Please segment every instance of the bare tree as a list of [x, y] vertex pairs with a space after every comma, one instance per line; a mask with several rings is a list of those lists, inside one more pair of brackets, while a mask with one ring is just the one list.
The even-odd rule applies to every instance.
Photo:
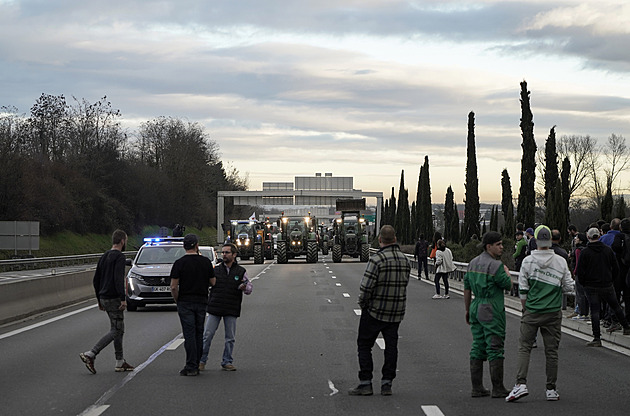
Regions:
[[630, 153], [625, 143], [625, 137], [613, 133], [609, 136], [605, 145], [603, 145], [599, 151], [594, 152], [593, 159], [590, 166], [590, 179], [592, 184], [590, 195], [595, 201], [598, 206], [600, 205], [608, 188], [615, 190], [620, 190], [614, 185], [620, 173], [627, 169], [630, 164]]
[[563, 135], [557, 143], [557, 148], [559, 160], [569, 159], [571, 170], [569, 180], [569, 198], [576, 196], [585, 196], [588, 192], [587, 186], [591, 182], [593, 170], [598, 170], [600, 150], [597, 146], [597, 140], [588, 135], [584, 136], [574, 135], [569, 136]]

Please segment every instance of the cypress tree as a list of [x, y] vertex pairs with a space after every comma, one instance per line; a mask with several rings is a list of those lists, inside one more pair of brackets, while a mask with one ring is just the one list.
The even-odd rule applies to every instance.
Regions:
[[382, 215], [381, 222], [381, 227], [384, 225], [392, 225], [390, 224], [389, 223], [389, 200], [385, 200], [385, 203]]
[[390, 199], [389, 208], [389, 213], [388, 220], [387, 224], [392, 226], [393, 228], [395, 223], [396, 207], [396, 198], [394, 192], [395, 187], [392, 187], [391, 195]]
[[416, 205], [415, 201], [413, 201], [411, 207], [411, 224], [410, 228], [411, 234], [411, 239], [413, 242], [417, 238], [418, 238], [419, 234], [417, 231], [417, 214]]
[[452, 218], [451, 219], [451, 226], [452, 234], [451, 241], [455, 242], [459, 242], [460, 240], [460, 222], [457, 204], [455, 202], [453, 203], [454, 209], [454, 214]]
[[480, 231], [479, 223], [480, 215], [477, 168], [475, 143], [474, 124], [474, 112], [471, 111], [468, 116], [467, 156], [465, 191], [465, 205], [464, 222], [462, 236], [462, 244], [466, 244], [474, 234], [479, 237]]
[[427, 239], [431, 239], [434, 233], [433, 216], [430, 187], [429, 162], [429, 157], [425, 155], [424, 164], [421, 170], [422, 194], [420, 204], [418, 208], [420, 212], [420, 229]]
[[555, 188], [557, 180], [559, 176], [558, 171], [558, 157], [556, 149], [556, 141], [555, 126], [551, 128], [551, 129], [545, 145], [545, 167], [544, 171], [545, 189], [545, 206], [547, 210], [549, 210], [550, 202], [550, 195], [553, 189]]
[[512, 194], [510, 178], [507, 169], [504, 169], [502, 173], [502, 178], [501, 182], [502, 186], [502, 211], [504, 219], [503, 235], [507, 236], [511, 236], [514, 232], [515, 228], [514, 219], [514, 208], [512, 198]]
[[[453, 223], [453, 218], [456, 214], [454, 205], [454, 194], [450, 185], [447, 189], [445, 200], [444, 211], [444, 236], [443, 236], [446, 241], [458, 241], [453, 238], [456, 233], [453, 229], [454, 221]], [[459, 226], [457, 223], [457, 230]]]
[[[416, 200], [416, 226], [415, 233], [417, 237], [419, 234], [424, 233], [422, 223], [422, 215], [421, 211], [422, 203], [422, 193], [423, 185], [422, 180], [424, 172], [424, 167], [425, 166], [421, 165], [419, 174], [418, 179], [417, 191]], [[425, 238], [428, 239], [431, 237], [425, 234]]]
[[490, 230], [493, 231], [498, 231], [498, 207], [494, 205], [493, 205], [491, 209]]
[[[384, 203], [383, 204], [383, 199], [385, 198], [381, 198], [381, 216], [380, 220], [379, 229], [384, 225], [385, 225], [385, 218], [387, 214], [388, 205], [388, 201], [386, 199]], [[375, 231], [378, 232], [378, 230]]]
[[612, 185], [612, 181], [608, 178], [607, 183], [606, 192], [600, 206], [601, 210], [601, 217], [604, 221], [609, 222], [612, 220], [613, 203], [612, 188], [611, 190]]
[[522, 133], [522, 147], [523, 151], [521, 165], [521, 177], [516, 219], [528, 226], [532, 226], [535, 222], [535, 165], [536, 145], [533, 128], [534, 128], [533, 117], [530, 106], [530, 93], [527, 89], [527, 81], [520, 82], [521, 88], [521, 107], [522, 113], [520, 126]]
[[[564, 217], [564, 224], [570, 224], [570, 208], [569, 210], [571, 192], [570, 188], [570, 184], [571, 166], [569, 158], [565, 157], [562, 164], [561, 180], [562, 196], [562, 202]], [[560, 229], [561, 233], [567, 233], [566, 227], [562, 229]]]
[[399, 190], [398, 205], [395, 217], [395, 227], [400, 244], [406, 244], [410, 243], [410, 216], [408, 200], [408, 192], [405, 188], [404, 177], [404, 169], [401, 173], [401, 177]]

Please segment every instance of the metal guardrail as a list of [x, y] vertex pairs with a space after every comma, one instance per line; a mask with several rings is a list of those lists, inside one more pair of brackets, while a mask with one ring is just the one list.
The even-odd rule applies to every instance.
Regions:
[[[48, 268], [54, 268], [90, 264], [96, 264], [103, 253], [99, 253], [97, 254], [90, 254], [67, 256], [50, 257], [34, 258], [18, 259], [0, 260], [0, 272], [43, 269]], [[126, 251], [122, 253], [128, 258], [136, 256], [137, 251]]]

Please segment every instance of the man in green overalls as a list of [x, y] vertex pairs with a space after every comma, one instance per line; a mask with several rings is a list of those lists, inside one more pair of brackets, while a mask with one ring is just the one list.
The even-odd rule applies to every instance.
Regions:
[[502, 398], [507, 396], [509, 391], [504, 388], [503, 380], [504, 344], [506, 329], [506, 318], [504, 304], [504, 291], [510, 289], [512, 284], [508, 268], [500, 260], [503, 250], [503, 245], [500, 232], [489, 231], [482, 238], [483, 253], [475, 258], [470, 262], [464, 278], [464, 297], [466, 313], [466, 322], [470, 325], [473, 339], [470, 355], [470, 366], [472, 386], [472, 397], [481, 397], [490, 395], [489, 391], [483, 386], [483, 362], [488, 360], [490, 364], [490, 371], [493, 388], [492, 393], [492, 398]]

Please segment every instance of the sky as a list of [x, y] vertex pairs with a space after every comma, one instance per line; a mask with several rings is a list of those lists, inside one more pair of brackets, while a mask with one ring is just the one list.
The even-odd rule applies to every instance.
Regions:
[[465, 198], [466, 145], [468, 113], [474, 111], [480, 201], [497, 203], [501, 198], [501, 171], [508, 168], [514, 196], [518, 196], [521, 157], [520, 82], [527, 80], [538, 146], [542, 146], [554, 124], [558, 135], [592, 135], [602, 144], [613, 132], [630, 138], [630, 5], [627, 1], [497, 0], [459, 1], [340, 0], [294, 1], [264, 0], [160, 1], [0, 0], [0, 106], [13, 106], [26, 115], [41, 93], [97, 101], [104, 96], [123, 114], [122, 122], [132, 135], [140, 123], [167, 115], [199, 123], [219, 146], [223, 161], [248, 177], [250, 190], [262, 190], [262, 182], [292, 182], [294, 176], [314, 176], [316, 172], [354, 177], [354, 188], [366, 191], [382, 191], [387, 198], [393, 186], [398, 191], [402, 170], [411, 201], [415, 199], [419, 171], [425, 155], [429, 155], [432, 202], [444, 202], [447, 187], [451, 184], [458, 204]]

